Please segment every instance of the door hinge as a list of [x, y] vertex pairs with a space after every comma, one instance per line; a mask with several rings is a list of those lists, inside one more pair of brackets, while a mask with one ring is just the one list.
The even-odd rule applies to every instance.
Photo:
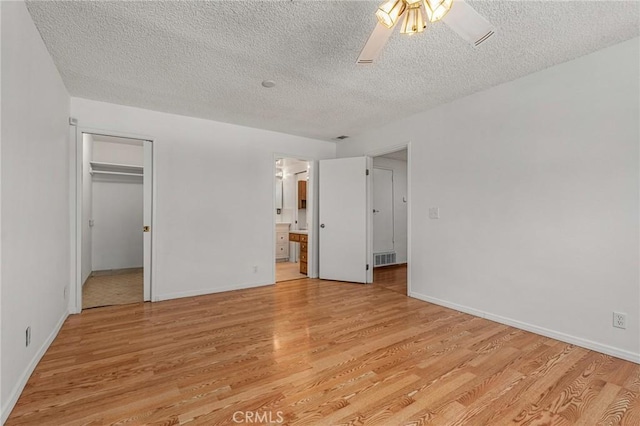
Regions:
[[77, 119], [72, 117], [69, 117], [69, 125], [73, 126], [77, 126]]
[[366, 269], [368, 272], [370, 265], [369, 264], [366, 264]]
[[366, 176], [369, 176], [370, 171], [368, 170], [370, 169], [366, 169]]

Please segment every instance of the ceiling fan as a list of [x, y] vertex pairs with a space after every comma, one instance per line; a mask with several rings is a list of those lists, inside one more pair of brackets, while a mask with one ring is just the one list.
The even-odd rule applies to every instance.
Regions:
[[469, 5], [462, 0], [388, 0], [381, 4], [376, 12], [378, 23], [367, 41], [358, 58], [357, 63], [362, 64], [371, 64], [377, 58], [400, 19], [404, 16], [404, 20], [401, 26], [401, 33], [410, 35], [423, 32], [427, 25], [427, 21], [433, 23], [441, 20], [464, 39], [476, 46], [480, 45], [494, 34], [494, 27]]

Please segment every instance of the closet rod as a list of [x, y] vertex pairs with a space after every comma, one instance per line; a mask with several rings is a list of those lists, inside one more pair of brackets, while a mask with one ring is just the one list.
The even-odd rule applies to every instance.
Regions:
[[92, 170], [91, 173], [92, 175], [95, 174], [118, 175], [127, 176], [134, 176], [143, 177], [143, 174], [135, 173], [118, 172], [100, 171]]

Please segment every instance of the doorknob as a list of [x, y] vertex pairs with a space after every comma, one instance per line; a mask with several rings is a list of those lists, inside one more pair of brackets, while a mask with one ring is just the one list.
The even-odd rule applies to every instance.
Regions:
[[321, 224], [320, 226], [321, 228], [325, 228], [325, 224]]
[[379, 213], [379, 210], [373, 209], [373, 213]]

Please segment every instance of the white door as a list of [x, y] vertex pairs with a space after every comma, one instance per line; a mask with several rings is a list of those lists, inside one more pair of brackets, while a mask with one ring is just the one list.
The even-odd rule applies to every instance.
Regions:
[[373, 253], [379, 253], [390, 252], [394, 250], [394, 229], [393, 206], [393, 171], [388, 169], [374, 168], [373, 171]]
[[319, 278], [324, 279], [363, 283], [372, 282], [371, 248], [370, 244], [371, 212], [369, 176], [368, 172], [371, 162], [370, 157], [357, 157], [319, 161]]
[[144, 252], [143, 263], [143, 277], [144, 301], [151, 301], [151, 243], [153, 232], [151, 227], [152, 221], [152, 187], [153, 165], [152, 142], [144, 140], [143, 145], [144, 157], [143, 180], [143, 248]]

